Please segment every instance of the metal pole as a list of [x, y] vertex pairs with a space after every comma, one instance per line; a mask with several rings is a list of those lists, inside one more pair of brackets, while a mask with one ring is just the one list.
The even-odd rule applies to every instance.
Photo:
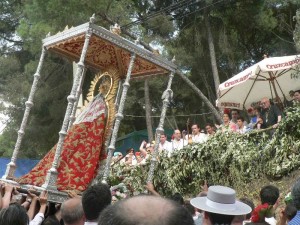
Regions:
[[[59, 160], [63, 147], [63, 146], [69, 123], [70, 116], [72, 112], [73, 106], [76, 100], [76, 91], [77, 91], [84, 68], [84, 62], [89, 44], [89, 41], [91, 37], [92, 33], [92, 29], [90, 28], [89, 28], [85, 36], [85, 40], [82, 51], [80, 59], [78, 63], [77, 71], [76, 74], [70, 94], [67, 98], [68, 102], [68, 103], [61, 130], [59, 133], [59, 139], [56, 148], [54, 159], [52, 163], [52, 167], [48, 170], [45, 182], [42, 186], [42, 188], [44, 188], [48, 190], [52, 190], [56, 191], [57, 190], [56, 183], [58, 175], [57, 169]], [[90, 19], [90, 24], [93, 23], [94, 19], [94, 15]]]
[[[78, 88], [76, 92], [75, 98], [76, 100], [73, 106], [71, 114], [70, 119], [68, 126], [68, 129], [66, 130], [69, 130], [73, 124], [76, 118], [76, 117], [75, 113], [76, 115], [77, 107], [79, 102], [80, 96], [82, 93], [82, 87], [85, 76], [86, 70], [84, 67], [82, 75], [80, 75], [80, 79]], [[76, 77], [75, 78], [76, 80]]]
[[31, 109], [33, 105], [33, 100], [35, 93], [37, 89], [37, 85], [40, 78], [40, 71], [41, 71], [45, 56], [46, 50], [44, 46], [43, 45], [42, 51], [37, 69], [35, 75], [34, 73], [34, 78], [32, 86], [30, 92], [28, 100], [25, 103], [26, 107], [18, 134], [17, 140], [14, 149], [12, 157], [10, 163], [7, 164], [7, 166], [5, 174], [3, 177], [5, 179], [10, 179], [14, 177], [14, 175], [16, 168], [16, 161], [20, 148], [23, 137], [25, 133], [25, 130]]
[[160, 136], [164, 133], [164, 128], [163, 128], [166, 115], [167, 108], [170, 102], [170, 98], [172, 97], [173, 93], [171, 89], [171, 86], [174, 75], [174, 72], [171, 72], [169, 76], [168, 84], [167, 87], [162, 96], [163, 101], [163, 105], [161, 114], [159, 124], [156, 130], [155, 141], [154, 151], [151, 159], [151, 163], [150, 168], [148, 174], [147, 182], [152, 182], [155, 168], [157, 162], [157, 158], [160, 140]]
[[108, 154], [104, 173], [102, 182], [106, 183], [106, 179], [108, 178], [110, 171], [110, 166], [114, 150], [115, 150], [115, 145], [118, 132], [121, 120], [123, 119], [123, 112], [126, 98], [128, 89], [129, 89], [130, 84], [129, 83], [136, 56], [136, 54], [135, 53], [131, 53], [131, 57], [125, 81], [123, 85], [123, 89], [119, 105], [118, 111], [116, 115], [116, 121], [115, 121], [111, 139], [110, 144], [108, 148]]

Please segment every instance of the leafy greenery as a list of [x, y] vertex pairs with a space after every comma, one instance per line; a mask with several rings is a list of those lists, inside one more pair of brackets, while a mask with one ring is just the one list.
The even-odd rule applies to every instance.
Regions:
[[[286, 110], [286, 116], [282, 121], [271, 139], [268, 132], [254, 131], [244, 135], [233, 133], [226, 133], [218, 132], [204, 144], [194, 144], [186, 146], [184, 149], [175, 152], [169, 159], [165, 153], [159, 153], [159, 162], [155, 170], [154, 183], [159, 193], [167, 196], [177, 192], [189, 196], [195, 195], [199, 192], [199, 188], [205, 179], [211, 184], [219, 184], [231, 186], [235, 188], [240, 188], [248, 185], [255, 180], [265, 177], [269, 177], [269, 179], [277, 179], [299, 168], [300, 166], [300, 104]], [[112, 183], [123, 181], [131, 190], [143, 192], [149, 168], [149, 162], [146, 166], [127, 167], [123, 165], [116, 165], [113, 169], [111, 179]]]

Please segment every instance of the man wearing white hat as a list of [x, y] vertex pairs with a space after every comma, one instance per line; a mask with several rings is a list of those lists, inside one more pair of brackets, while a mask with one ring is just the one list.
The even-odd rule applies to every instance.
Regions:
[[206, 197], [197, 197], [190, 200], [191, 204], [196, 208], [204, 211], [203, 225], [212, 225], [219, 224], [230, 225], [235, 216], [242, 215], [246, 215], [252, 211], [251, 207], [246, 204], [236, 200], [236, 192], [231, 188], [223, 186], [210, 186]]

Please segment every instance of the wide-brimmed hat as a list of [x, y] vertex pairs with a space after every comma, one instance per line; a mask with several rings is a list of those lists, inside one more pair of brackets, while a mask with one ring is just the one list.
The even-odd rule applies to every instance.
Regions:
[[245, 215], [251, 212], [252, 211], [251, 207], [246, 204], [236, 200], [236, 191], [231, 188], [223, 186], [210, 186], [208, 190], [208, 193], [206, 197], [198, 197], [191, 199], [190, 203], [195, 207], [204, 211], [218, 214], [229, 215]]

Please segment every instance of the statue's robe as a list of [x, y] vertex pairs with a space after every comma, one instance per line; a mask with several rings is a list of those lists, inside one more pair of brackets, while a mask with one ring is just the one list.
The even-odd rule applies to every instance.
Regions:
[[[106, 122], [106, 105], [104, 100], [101, 95], [97, 95], [94, 99], [82, 112], [77, 118], [73, 125], [68, 132], [65, 138], [62, 151], [59, 160], [57, 169], [58, 173], [57, 186], [58, 190], [71, 190], [84, 191], [92, 180], [95, 178], [100, 161], [104, 159], [106, 155], [101, 153], [104, 140], [104, 134]], [[35, 167], [27, 174], [22, 177], [17, 181], [21, 184], [29, 184], [37, 186], [41, 186], [44, 184], [47, 172], [51, 167], [55, 154], [56, 144]]]

